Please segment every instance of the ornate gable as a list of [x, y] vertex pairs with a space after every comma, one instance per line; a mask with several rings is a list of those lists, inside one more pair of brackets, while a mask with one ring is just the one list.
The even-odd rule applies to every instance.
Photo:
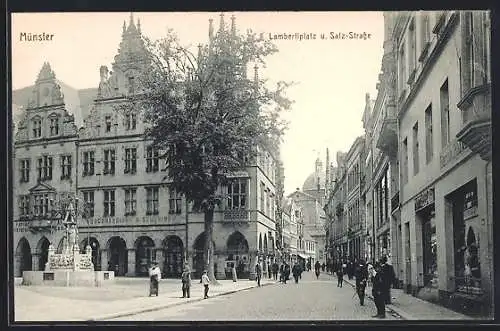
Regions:
[[[17, 142], [33, 139], [61, 137], [76, 135], [77, 130], [74, 121], [74, 116], [69, 113], [65, 108], [64, 98], [54, 72], [48, 62], [45, 62], [42, 67], [39, 73], [32, 92], [32, 95], [26, 107], [23, 111], [17, 129], [15, 140]], [[34, 120], [40, 120], [40, 134], [35, 137], [32, 133], [34, 128]], [[51, 124], [49, 123], [51, 118], [57, 119], [57, 123], [58, 129], [51, 132], [50, 129]]]
[[39, 182], [39, 183], [30, 189], [29, 188], [30, 193], [39, 193], [52, 192], [50, 193], [56, 192], [56, 189], [48, 184], [43, 182]]

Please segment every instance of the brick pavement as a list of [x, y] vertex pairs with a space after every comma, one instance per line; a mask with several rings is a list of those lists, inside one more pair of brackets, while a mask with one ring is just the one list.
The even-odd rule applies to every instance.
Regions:
[[[181, 284], [179, 280], [166, 279], [160, 282], [159, 297], [149, 297], [149, 280], [144, 278], [117, 279], [115, 284], [97, 288], [32, 286], [14, 286], [15, 321], [95, 321], [108, 319], [161, 309], [203, 300], [203, 287], [197, 280], [193, 280], [191, 291], [191, 298], [182, 298]], [[240, 280], [235, 283], [229, 280], [220, 280], [220, 286], [211, 285], [209, 296], [219, 296], [253, 288], [257, 286], [256, 281]], [[263, 278], [262, 285], [276, 284], [276, 282]]]
[[[404, 319], [409, 320], [474, 320], [475, 318], [456, 312], [439, 305], [431, 303], [415, 297], [406, 293], [400, 289], [391, 289], [392, 303], [385, 306], [387, 311], [393, 312], [399, 315]], [[347, 276], [344, 276], [344, 282], [355, 288], [355, 279], [349, 280]], [[367, 297], [373, 300], [371, 293], [371, 286], [367, 286], [366, 291]]]

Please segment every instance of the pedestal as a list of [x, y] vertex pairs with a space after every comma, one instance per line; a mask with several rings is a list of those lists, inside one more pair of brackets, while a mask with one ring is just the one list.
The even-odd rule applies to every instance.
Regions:
[[[39, 270], [39, 266], [40, 254], [36, 253], [33, 253], [32, 256], [32, 269], [33, 271], [37, 271]], [[40, 270], [43, 271], [45, 270]]]

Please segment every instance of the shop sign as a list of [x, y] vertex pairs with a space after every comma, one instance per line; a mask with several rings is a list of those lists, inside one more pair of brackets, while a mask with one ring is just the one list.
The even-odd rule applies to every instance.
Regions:
[[415, 199], [415, 211], [419, 211], [433, 204], [434, 204], [435, 199], [434, 188], [429, 188], [420, 193]]

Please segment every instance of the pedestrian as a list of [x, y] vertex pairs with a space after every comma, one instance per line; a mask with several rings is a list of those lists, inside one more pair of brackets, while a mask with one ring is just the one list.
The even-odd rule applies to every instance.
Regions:
[[161, 278], [161, 273], [160, 268], [159, 268], [157, 263], [153, 261], [148, 271], [149, 271], [150, 283], [150, 287], [149, 296], [154, 296], [152, 295], [158, 296], [159, 288], [159, 281]]
[[325, 263], [323, 262], [321, 266], [322, 271], [324, 272], [326, 267]]
[[340, 265], [339, 263], [339, 267], [336, 273], [337, 273], [337, 278], [338, 280], [337, 287], [341, 287], [342, 289], [343, 281], [343, 274], [344, 276], [343, 269], [343, 265]]
[[262, 269], [262, 268], [259, 262], [257, 262], [255, 266], [256, 279], [259, 287], [261, 286]]
[[393, 266], [387, 263], [387, 257], [383, 256], [380, 261], [380, 271], [383, 277], [384, 281], [384, 298], [385, 304], [391, 304], [391, 286], [394, 282], [395, 278], [395, 274]]
[[234, 263], [231, 263], [231, 269], [233, 282], [237, 282], [237, 275], [236, 268]]
[[276, 261], [275, 261], [272, 266], [272, 268], [273, 276], [274, 280], [278, 280], [278, 275], [279, 267]]
[[269, 261], [267, 264], [267, 274], [269, 279], [272, 279], [272, 276], [271, 265]]
[[202, 283], [204, 287], [204, 299], [207, 299], [208, 297], [209, 287], [210, 281], [207, 272], [207, 270], [204, 270], [201, 279]]
[[286, 262], [285, 261], [284, 274], [284, 281], [286, 285], [286, 281], [289, 280], [290, 273], [291, 269], [289, 264]]
[[321, 269], [321, 265], [319, 261], [318, 260], [315, 264], [315, 273], [318, 280], [319, 278], [319, 277]]
[[282, 282], [284, 282], [284, 277], [285, 273], [284, 268], [285, 268], [284, 264], [281, 264], [280, 267], [280, 282], [284, 283]]
[[186, 265], [183, 272], [181, 277], [182, 281], [182, 286], [183, 298], [190, 298], [191, 277], [191, 273], [189, 267]]
[[382, 274], [378, 271], [370, 264], [368, 267], [368, 273], [371, 279], [372, 287], [372, 293], [377, 310], [377, 314], [371, 317], [378, 318], [385, 318], [385, 307], [384, 286], [384, 282]]
[[368, 272], [367, 267], [363, 260], [362, 261], [361, 259], [356, 267], [355, 275], [356, 283], [356, 291], [358, 295], [360, 301], [360, 305], [363, 306], [364, 305], [365, 291], [367, 283], [368, 276]]
[[292, 268], [292, 273], [295, 280], [295, 283], [298, 283], [299, 277], [302, 269], [300, 265], [296, 262]]

